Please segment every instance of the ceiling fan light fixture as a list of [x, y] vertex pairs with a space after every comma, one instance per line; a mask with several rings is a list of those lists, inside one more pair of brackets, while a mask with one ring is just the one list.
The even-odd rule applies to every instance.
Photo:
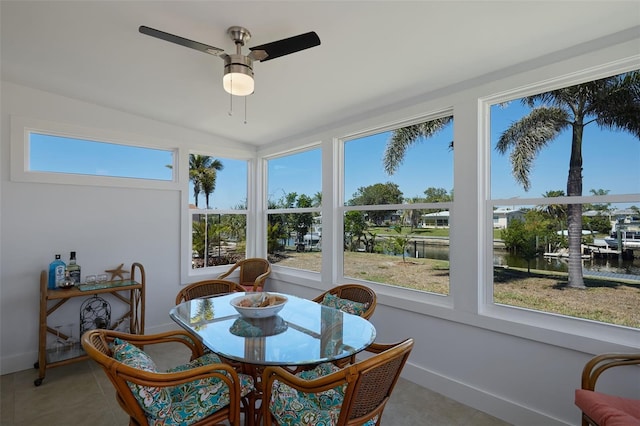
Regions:
[[226, 92], [236, 96], [247, 96], [253, 94], [255, 85], [254, 82], [252, 66], [252, 60], [244, 55], [228, 55], [225, 59], [225, 63], [223, 81], [223, 86]]

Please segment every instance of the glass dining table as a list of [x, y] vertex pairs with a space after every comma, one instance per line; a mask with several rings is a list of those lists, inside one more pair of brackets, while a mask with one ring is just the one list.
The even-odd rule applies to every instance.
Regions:
[[286, 294], [288, 300], [284, 307], [277, 315], [267, 318], [254, 319], [241, 316], [230, 303], [232, 299], [250, 293], [233, 293], [225, 295], [191, 300], [180, 304], [171, 309], [170, 316], [176, 323], [199, 338], [205, 346], [215, 353], [229, 359], [256, 366], [276, 365], [281, 366], [310, 366], [349, 357], [365, 349], [374, 341], [376, 334], [375, 327], [368, 321], [362, 318], [309, 300]]

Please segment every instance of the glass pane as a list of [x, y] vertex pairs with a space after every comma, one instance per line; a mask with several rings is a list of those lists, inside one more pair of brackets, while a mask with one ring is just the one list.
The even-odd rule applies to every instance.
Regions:
[[227, 264], [232, 264], [245, 257], [246, 247], [246, 214], [211, 214], [193, 213], [192, 218], [192, 269]]
[[51, 135], [35, 133], [30, 133], [29, 138], [29, 171], [49, 172], [130, 178], [137, 178], [169, 181], [173, 180], [174, 151], [99, 142]]
[[247, 173], [248, 165], [246, 160], [223, 159], [204, 155], [190, 154], [189, 160], [190, 172], [190, 180], [189, 199], [195, 208], [226, 209], [246, 210], [247, 206]]
[[283, 266], [319, 272], [321, 268], [322, 234], [322, 223], [321, 216], [317, 213], [291, 213], [287, 214], [268, 214], [268, 252], [273, 263]]
[[[321, 175], [322, 168], [320, 148], [268, 160], [268, 192], [269, 208], [317, 207], [321, 205], [322, 198]], [[301, 204], [299, 196], [304, 196], [308, 201]]]
[[449, 293], [449, 210], [400, 210], [390, 216], [386, 225], [380, 226], [370, 220], [366, 212], [358, 211], [347, 211], [344, 218], [344, 276], [348, 277], [445, 295]]
[[[515, 205], [519, 197], [535, 198], [537, 206], [496, 206], [494, 213], [494, 300], [498, 303], [632, 327], [640, 327], [640, 316], [636, 308], [640, 302], [638, 257], [640, 225], [637, 214], [640, 189], [640, 141], [637, 135], [637, 84], [640, 74], [635, 71], [523, 98], [491, 107], [491, 196], [493, 200], [511, 199]], [[582, 196], [582, 204], [553, 203], [553, 197]], [[631, 194], [628, 203], [612, 198], [613, 194]]]
[[631, 327], [640, 327], [640, 272], [640, 208], [631, 204], [593, 204], [573, 205], [582, 210], [582, 228], [579, 267], [586, 289], [571, 288], [568, 284], [569, 258], [567, 225], [569, 206], [549, 203], [537, 205], [498, 207], [494, 210], [494, 285], [493, 289], [494, 299], [497, 303]]
[[453, 196], [453, 116], [443, 118], [345, 142], [344, 147], [344, 192], [346, 205], [364, 205], [451, 201]]
[[[563, 195], [587, 195], [632, 194], [640, 192], [640, 141], [637, 135], [623, 129], [637, 126], [637, 109], [625, 114], [624, 105], [610, 105], [610, 110], [619, 109], [615, 122], [620, 126], [610, 126], [611, 117], [593, 112], [606, 106], [606, 102], [614, 102], [612, 85], [619, 84], [624, 88], [622, 75], [570, 87], [527, 98], [518, 99], [491, 106], [491, 199], [504, 199], [519, 197], [535, 198], [553, 191], [561, 191]], [[581, 152], [582, 164], [576, 163], [577, 182], [582, 182], [582, 190], [574, 188], [569, 191], [567, 186], [572, 146], [576, 146], [575, 153]], [[595, 102], [600, 102], [598, 108], [593, 107]], [[627, 92], [632, 92], [634, 88], [626, 88]], [[630, 120], [627, 128], [624, 120]], [[600, 122], [608, 123], [600, 126]]]

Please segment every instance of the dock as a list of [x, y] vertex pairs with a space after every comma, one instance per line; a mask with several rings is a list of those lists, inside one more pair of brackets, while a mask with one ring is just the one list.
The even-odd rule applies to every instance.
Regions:
[[588, 244], [583, 246], [583, 253], [588, 255], [592, 258], [616, 258], [621, 257], [624, 259], [634, 259], [634, 253], [633, 249], [626, 248], [622, 250], [613, 249], [607, 246]]

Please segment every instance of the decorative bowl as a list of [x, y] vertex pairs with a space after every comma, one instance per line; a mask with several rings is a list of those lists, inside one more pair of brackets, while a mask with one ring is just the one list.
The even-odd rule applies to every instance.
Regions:
[[274, 316], [281, 310], [282, 310], [288, 300], [286, 296], [274, 293], [253, 293], [246, 295], [237, 297], [231, 300], [230, 303], [238, 312], [241, 316], [249, 318], [266, 318]]

